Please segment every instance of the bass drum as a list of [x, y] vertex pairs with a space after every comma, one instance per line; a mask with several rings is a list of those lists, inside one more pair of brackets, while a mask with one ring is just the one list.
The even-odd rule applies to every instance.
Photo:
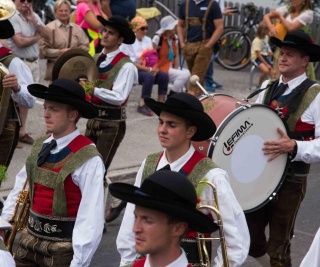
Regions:
[[203, 153], [213, 160], [218, 166], [228, 172], [230, 183], [235, 195], [243, 210], [247, 213], [257, 210], [271, 200], [276, 194], [282, 184], [289, 161], [288, 154], [282, 154], [272, 161], [268, 163], [268, 156], [264, 155], [262, 149], [264, 141], [278, 139], [279, 135], [276, 129], [279, 128], [287, 132], [286, 126], [274, 110], [264, 105], [256, 104], [250, 104], [227, 95], [219, 94], [208, 95], [200, 98], [206, 113], [210, 116], [217, 126], [217, 131], [211, 139], [201, 142], [193, 142], [195, 149]]

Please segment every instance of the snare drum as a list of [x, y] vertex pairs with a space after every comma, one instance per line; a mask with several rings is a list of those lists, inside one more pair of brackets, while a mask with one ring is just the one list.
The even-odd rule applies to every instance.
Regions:
[[215, 123], [217, 127], [217, 131], [211, 139], [203, 142], [193, 142], [195, 149], [203, 153], [213, 160], [219, 167], [227, 171], [230, 179], [230, 183], [233, 190], [238, 201], [245, 212], [251, 212], [261, 207], [271, 200], [276, 194], [282, 184], [289, 161], [287, 154], [282, 154], [272, 161], [268, 162], [269, 156], [264, 155], [262, 150], [263, 144], [266, 140], [275, 140], [279, 138], [276, 128], [280, 128], [285, 132], [287, 132], [286, 126], [274, 110], [264, 105], [258, 104], [250, 104], [227, 95], [217, 94], [207, 96], [203, 96], [200, 98], [205, 110]]

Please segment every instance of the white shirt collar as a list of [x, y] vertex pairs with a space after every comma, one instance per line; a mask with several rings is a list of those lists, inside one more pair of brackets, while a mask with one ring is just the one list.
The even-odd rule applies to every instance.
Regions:
[[168, 164], [170, 165], [170, 169], [177, 172], [184, 166], [185, 162], [186, 162], [190, 159], [193, 154], [195, 150], [193, 146], [191, 144], [190, 147], [188, 151], [181, 157], [175, 161], [169, 164], [166, 157], [166, 151], [164, 151], [164, 153], [159, 162], [157, 168], [157, 170], [162, 168]]
[[[287, 81], [288, 87], [289, 88], [285, 91], [284, 95], [286, 95], [290, 93], [299, 85], [306, 79], [307, 79], [306, 73], [304, 73], [299, 76], [293, 79], [288, 82]], [[279, 79], [279, 84], [282, 83], [284, 83], [283, 80], [282, 74]]]
[[[65, 147], [74, 139], [79, 135], [80, 135], [80, 133], [79, 129], [76, 129], [75, 131], [65, 136], [58, 139], [56, 139], [57, 145], [51, 152], [53, 154], [57, 153], [58, 152]], [[44, 143], [47, 143], [54, 139], [52, 134], [51, 133], [50, 137], [45, 140]]]
[[120, 51], [119, 47], [118, 49], [117, 49], [114, 51], [106, 54], [106, 53], [104, 48], [102, 52], [104, 55], [105, 53], [108, 59], [114, 58]]
[[[172, 262], [168, 265], [164, 266], [167, 267], [187, 267], [188, 265], [188, 261], [184, 250], [181, 247], [181, 255], [176, 260]], [[153, 267], [150, 264], [149, 259], [149, 255], [147, 255], [146, 260], [144, 266], [145, 267]]]
[[196, 5], [204, 1], [205, 0], [192, 0], [194, 1]]

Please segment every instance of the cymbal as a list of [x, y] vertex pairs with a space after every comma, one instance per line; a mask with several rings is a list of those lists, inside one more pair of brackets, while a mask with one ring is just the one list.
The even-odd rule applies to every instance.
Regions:
[[59, 56], [53, 67], [52, 74], [52, 80], [59, 78], [66, 78], [75, 80], [80, 74], [87, 74], [89, 81], [93, 81], [98, 79], [99, 73], [94, 60], [90, 54], [82, 49], [77, 48], [75, 49], [71, 49]]

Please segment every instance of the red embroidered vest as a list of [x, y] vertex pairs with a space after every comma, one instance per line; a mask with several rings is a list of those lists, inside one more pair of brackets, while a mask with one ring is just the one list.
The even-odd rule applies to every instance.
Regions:
[[[51, 178], [54, 179], [60, 172], [72, 154], [79, 152], [79, 150], [93, 143], [90, 139], [84, 136], [80, 135], [73, 140], [69, 144], [69, 145], [56, 154], [52, 156], [50, 155], [46, 163], [45, 163], [39, 167], [35, 167], [40, 169], [39, 174], [53, 173]], [[42, 183], [43, 177], [34, 177], [33, 190], [33, 197], [32, 210], [40, 214], [45, 215], [52, 216], [56, 215], [53, 211], [54, 201], [55, 195], [57, 188], [47, 186]], [[64, 180], [64, 190], [66, 202], [67, 213], [67, 217], [76, 217], [81, 199], [81, 192], [79, 188], [73, 181], [70, 172]], [[42, 168], [44, 172], [41, 171]]]

